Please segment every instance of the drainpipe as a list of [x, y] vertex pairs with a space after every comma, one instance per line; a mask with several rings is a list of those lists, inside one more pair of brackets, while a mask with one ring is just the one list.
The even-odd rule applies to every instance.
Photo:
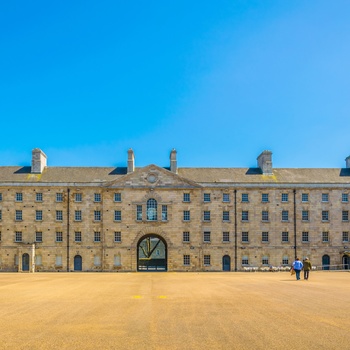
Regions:
[[70, 190], [68, 187], [67, 192], [67, 272], [69, 272], [70, 259], [69, 255], [70, 245]]
[[295, 260], [297, 257], [297, 229], [296, 212], [296, 191], [294, 188], [293, 192], [294, 202], [294, 248]]
[[235, 243], [235, 253], [234, 257], [235, 265], [235, 271], [237, 271], [237, 190], [234, 190], [234, 225]]

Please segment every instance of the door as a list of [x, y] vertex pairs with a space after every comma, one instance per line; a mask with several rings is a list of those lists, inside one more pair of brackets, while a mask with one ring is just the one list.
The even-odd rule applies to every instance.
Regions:
[[345, 270], [349, 269], [350, 258], [349, 257], [346, 253], [343, 257], [342, 261], [343, 267], [343, 269], [347, 269]]
[[223, 271], [231, 271], [230, 260], [230, 256], [226, 255], [222, 258]]
[[82, 271], [82, 257], [80, 255], [76, 255], [74, 258], [74, 271]]
[[22, 271], [29, 271], [29, 254], [26, 253], [22, 255]]
[[330, 268], [330, 257], [328, 255], [324, 255], [322, 258], [322, 269], [325, 270], [329, 270]]

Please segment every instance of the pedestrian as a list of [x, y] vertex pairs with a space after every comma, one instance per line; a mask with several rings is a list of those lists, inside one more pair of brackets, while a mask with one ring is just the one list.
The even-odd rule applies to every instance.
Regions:
[[309, 273], [312, 268], [312, 266], [310, 261], [307, 256], [303, 262], [304, 278], [306, 280], [308, 280], [309, 276]]
[[298, 259], [300, 258], [296, 258], [296, 259], [293, 263], [293, 268], [295, 272], [296, 276], [296, 280], [300, 280], [300, 273], [303, 268], [303, 263]]

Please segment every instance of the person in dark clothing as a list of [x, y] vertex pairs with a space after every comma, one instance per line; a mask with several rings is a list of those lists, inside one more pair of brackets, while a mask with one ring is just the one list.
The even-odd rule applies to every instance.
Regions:
[[312, 266], [310, 261], [307, 256], [303, 262], [304, 278], [306, 280], [308, 280], [309, 276], [309, 273], [312, 268]]

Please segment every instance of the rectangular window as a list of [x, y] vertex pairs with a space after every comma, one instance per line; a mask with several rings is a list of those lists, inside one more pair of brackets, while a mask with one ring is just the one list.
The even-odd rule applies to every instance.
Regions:
[[349, 221], [349, 212], [347, 211], [342, 211], [342, 221]]
[[203, 214], [203, 220], [206, 221], [210, 221], [210, 211], [204, 211]]
[[94, 202], [101, 202], [101, 194], [99, 193], [95, 193], [94, 196]]
[[166, 221], [168, 220], [168, 216], [167, 205], [162, 205], [162, 221]]
[[94, 266], [101, 266], [101, 257], [99, 255], [95, 255], [94, 258]]
[[282, 258], [282, 265], [289, 265], [289, 261], [288, 256], [287, 258], [286, 256]]
[[97, 210], [95, 211], [94, 212], [94, 221], [101, 221], [101, 211]]
[[308, 243], [309, 241], [309, 232], [302, 232], [302, 242], [304, 243]]
[[82, 240], [82, 236], [80, 231], [76, 231], [75, 234], [75, 242], [81, 242]]
[[35, 258], [35, 264], [39, 266], [42, 265], [42, 256], [40, 255], [36, 255]]
[[22, 232], [20, 231], [16, 231], [15, 234], [15, 242], [22, 242]]
[[58, 255], [57, 255], [55, 259], [55, 266], [62, 266], [62, 256]]
[[56, 232], [56, 242], [62, 242], [63, 240], [63, 233], [61, 232]]
[[43, 219], [43, 217], [42, 210], [36, 210], [35, 215], [35, 220], [38, 221], [42, 221]]
[[0, 193], [0, 201], [4, 200], [3, 199], [2, 197], [2, 193]]
[[262, 196], [262, 202], [268, 202], [269, 200], [269, 195], [265, 193], [263, 193]]
[[248, 243], [249, 241], [249, 233], [247, 232], [242, 232], [242, 242], [244, 243]]
[[42, 202], [43, 200], [43, 194], [41, 193], [36, 193], [36, 201], [38, 202]]
[[183, 220], [186, 221], [190, 221], [190, 212], [189, 210], [185, 210], [183, 213]]
[[122, 217], [121, 210], [115, 210], [114, 213], [114, 221], [121, 221], [122, 219]]
[[282, 221], [288, 221], [289, 219], [289, 212], [287, 210], [283, 210], [282, 213]]
[[307, 210], [303, 210], [302, 213], [302, 221], [309, 221], [309, 211]]
[[230, 216], [229, 213], [230, 215], [229, 211], [223, 211], [223, 221], [230, 221]]
[[209, 255], [204, 255], [204, 260], [203, 258], [204, 266], [210, 266], [211, 264], [211, 256]]
[[309, 200], [309, 195], [306, 193], [302, 193], [302, 202], [308, 202]]
[[75, 221], [82, 221], [82, 211], [80, 210], [76, 210], [75, 213], [75, 218], [74, 216]]
[[188, 231], [184, 231], [186, 232], [183, 232], [183, 242], [190, 242], [190, 233]]
[[116, 242], [120, 243], [121, 241], [121, 233], [120, 231], [116, 231], [115, 233], [114, 231], [114, 242]]
[[262, 242], [264, 243], [268, 243], [269, 241], [269, 233], [267, 232], [262, 232]]
[[248, 213], [249, 215], [248, 211], [242, 211], [242, 221], [248, 221], [249, 220], [249, 216]]
[[262, 265], [269, 265], [269, 260], [267, 256], [264, 256], [262, 259]]
[[262, 211], [262, 221], [269, 221], [269, 215], [268, 211]]
[[322, 242], [326, 243], [329, 242], [329, 233], [327, 232], [322, 232]]
[[75, 193], [75, 202], [82, 202], [82, 193]]
[[56, 221], [62, 221], [63, 219], [63, 214], [62, 210], [56, 210]]
[[15, 200], [17, 202], [22, 202], [23, 200], [23, 194], [21, 193], [16, 193]]
[[1, 232], [0, 230], [0, 232], [0, 243], [2, 239]]
[[203, 242], [206, 243], [210, 243], [211, 241], [211, 232], [209, 231], [204, 231], [203, 236]]
[[329, 221], [329, 212], [327, 211], [322, 211], [322, 221]]
[[282, 232], [282, 242], [285, 243], [289, 242], [289, 232]]
[[56, 193], [56, 202], [63, 202], [63, 193]]
[[348, 197], [348, 193], [342, 193], [342, 202], [347, 203], [349, 201]]
[[138, 221], [142, 221], [142, 205], [137, 205], [136, 210], [136, 220]]
[[36, 232], [35, 237], [35, 242], [42, 242], [43, 240], [42, 236], [42, 232], [38, 232], [40, 231]]
[[229, 232], [223, 232], [223, 242], [228, 243], [226, 242], [230, 242], [230, 236]]
[[282, 193], [281, 197], [281, 201], [284, 202], [288, 202], [288, 193]]
[[190, 266], [190, 255], [183, 255], [183, 265], [186, 266]]
[[15, 220], [18, 221], [22, 221], [22, 210], [16, 210], [15, 213]]
[[183, 202], [190, 202], [190, 193], [184, 193], [183, 196]]
[[349, 242], [349, 232], [345, 231], [343, 232], [342, 233], [342, 242]]
[[114, 202], [121, 202], [121, 193], [114, 193]]
[[230, 202], [230, 195], [227, 193], [223, 193], [223, 202]]
[[94, 242], [101, 242], [101, 233], [99, 232], [94, 232]]
[[2, 220], [2, 210], [0, 208], [0, 220]]
[[204, 198], [203, 196], [204, 202], [210, 202], [211, 201], [210, 197], [210, 193], [204, 193]]
[[242, 202], [249, 202], [249, 195], [246, 193], [242, 193], [242, 197], [241, 198]]
[[328, 193], [322, 193], [322, 202], [328, 202], [329, 201], [329, 197]]
[[249, 261], [247, 256], [243, 256], [242, 259], [242, 265], [249, 265]]

